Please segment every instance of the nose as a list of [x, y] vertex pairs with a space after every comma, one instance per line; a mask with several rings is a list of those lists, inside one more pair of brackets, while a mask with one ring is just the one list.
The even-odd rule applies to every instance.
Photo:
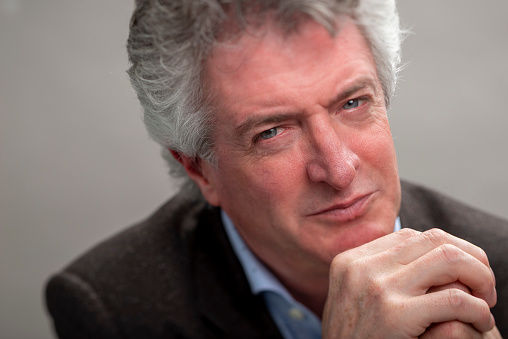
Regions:
[[325, 182], [337, 190], [342, 190], [348, 187], [352, 182], [356, 176], [356, 172], [360, 164], [360, 159], [356, 153], [350, 148], [350, 136], [344, 135], [340, 136], [340, 128], [334, 126], [328, 120], [313, 128], [310, 134], [310, 149], [307, 155], [308, 160], [306, 166], [307, 172], [309, 177], [312, 182]]

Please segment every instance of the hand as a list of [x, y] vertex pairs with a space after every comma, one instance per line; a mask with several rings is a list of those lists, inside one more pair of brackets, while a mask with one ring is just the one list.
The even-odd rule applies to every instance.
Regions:
[[501, 335], [496, 326], [492, 330], [482, 333], [477, 330], [472, 326], [470, 324], [466, 324], [459, 321], [451, 321], [433, 325], [427, 329], [423, 335], [418, 338], [423, 339], [440, 339], [444, 338], [449, 339], [502, 339]]
[[[330, 283], [328, 296], [323, 315], [323, 338], [418, 338], [434, 323], [443, 323], [457, 321], [466, 324], [471, 324], [473, 329], [481, 333], [491, 331], [494, 327], [494, 320], [489, 310], [496, 302], [495, 279], [485, 254], [481, 249], [463, 240], [436, 229], [421, 233], [413, 230], [404, 229], [342, 253], [333, 260], [330, 271]], [[455, 288], [449, 288], [430, 293], [426, 293], [434, 286], [441, 286], [458, 281], [469, 289], [471, 294]]]
[[[443, 338], [452, 339], [502, 339], [502, 338], [496, 326], [490, 331], [483, 333], [481, 333], [469, 324], [466, 324], [459, 321], [452, 321], [431, 325], [419, 339], [439, 339]], [[427, 293], [436, 292], [452, 288], [458, 289], [470, 294], [472, 293], [467, 286], [457, 281], [443, 286], [432, 287]]]

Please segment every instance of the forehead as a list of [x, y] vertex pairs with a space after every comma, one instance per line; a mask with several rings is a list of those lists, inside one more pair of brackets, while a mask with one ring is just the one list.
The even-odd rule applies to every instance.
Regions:
[[263, 26], [245, 33], [233, 41], [222, 43], [214, 47], [206, 63], [205, 74], [208, 87], [215, 96], [216, 105], [231, 112], [237, 112], [241, 115], [265, 106], [284, 104], [280, 101], [291, 100], [291, 94], [297, 95], [298, 91], [305, 87], [309, 96], [321, 103], [331, 100], [330, 96], [335, 96], [342, 85], [346, 86], [357, 76], [364, 79], [368, 77], [377, 78], [375, 66], [371, 53], [366, 41], [358, 28], [351, 19], [343, 18], [342, 23], [337, 25], [337, 35], [333, 36], [321, 25], [311, 20], [307, 20], [301, 23], [297, 30], [288, 34], [284, 33], [273, 20], [267, 20]]
[[[291, 50], [308, 50], [307, 46], [298, 43], [307, 38], [316, 38], [319, 36], [326, 38], [331, 38], [330, 33], [322, 26], [313, 20], [300, 18], [298, 20], [299, 25], [290, 30], [286, 30], [274, 19], [273, 15], [266, 15], [261, 23], [257, 22], [247, 27], [242, 31], [238, 28], [230, 28], [234, 32], [230, 36], [223, 34], [225, 38], [219, 40], [212, 50], [210, 59], [217, 66], [227, 68], [234, 68], [238, 66], [237, 62], [241, 59], [245, 60], [248, 56], [269, 51], [276, 50], [283, 54]], [[250, 61], [256, 60], [253, 57]]]

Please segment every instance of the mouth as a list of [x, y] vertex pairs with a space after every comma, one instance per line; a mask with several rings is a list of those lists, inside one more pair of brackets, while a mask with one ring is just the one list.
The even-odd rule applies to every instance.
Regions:
[[375, 193], [367, 193], [369, 194], [362, 195], [347, 201], [338, 203], [313, 213], [309, 214], [308, 217], [318, 217], [331, 218], [336, 221], [343, 222], [352, 220], [357, 218], [363, 215], [366, 211], [374, 194]]

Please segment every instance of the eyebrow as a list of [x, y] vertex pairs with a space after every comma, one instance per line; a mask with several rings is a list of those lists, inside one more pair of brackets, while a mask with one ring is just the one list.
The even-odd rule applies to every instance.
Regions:
[[347, 98], [351, 96], [357, 92], [365, 88], [371, 88], [377, 95], [377, 89], [374, 80], [370, 77], [363, 77], [354, 81], [351, 86], [347, 88], [343, 91], [339, 93], [336, 97], [329, 102], [327, 107], [328, 107]]
[[[262, 116], [252, 116], [248, 118], [242, 123], [235, 127], [235, 129], [239, 135], [243, 135], [251, 129], [256, 126], [260, 126], [268, 124], [278, 123], [295, 118], [302, 113], [280, 113], [278, 114], [272, 115], [264, 117]], [[341, 92], [328, 103], [327, 108], [337, 102], [339, 102], [351, 96], [362, 89], [369, 87], [373, 89], [377, 93], [376, 87], [374, 81], [369, 77], [363, 77], [353, 81], [352, 85]]]
[[302, 115], [298, 113], [280, 113], [273, 115], [262, 117], [256, 116], [247, 118], [247, 120], [240, 124], [235, 129], [241, 136], [251, 129], [256, 126], [278, 123], [295, 118], [297, 116]]

